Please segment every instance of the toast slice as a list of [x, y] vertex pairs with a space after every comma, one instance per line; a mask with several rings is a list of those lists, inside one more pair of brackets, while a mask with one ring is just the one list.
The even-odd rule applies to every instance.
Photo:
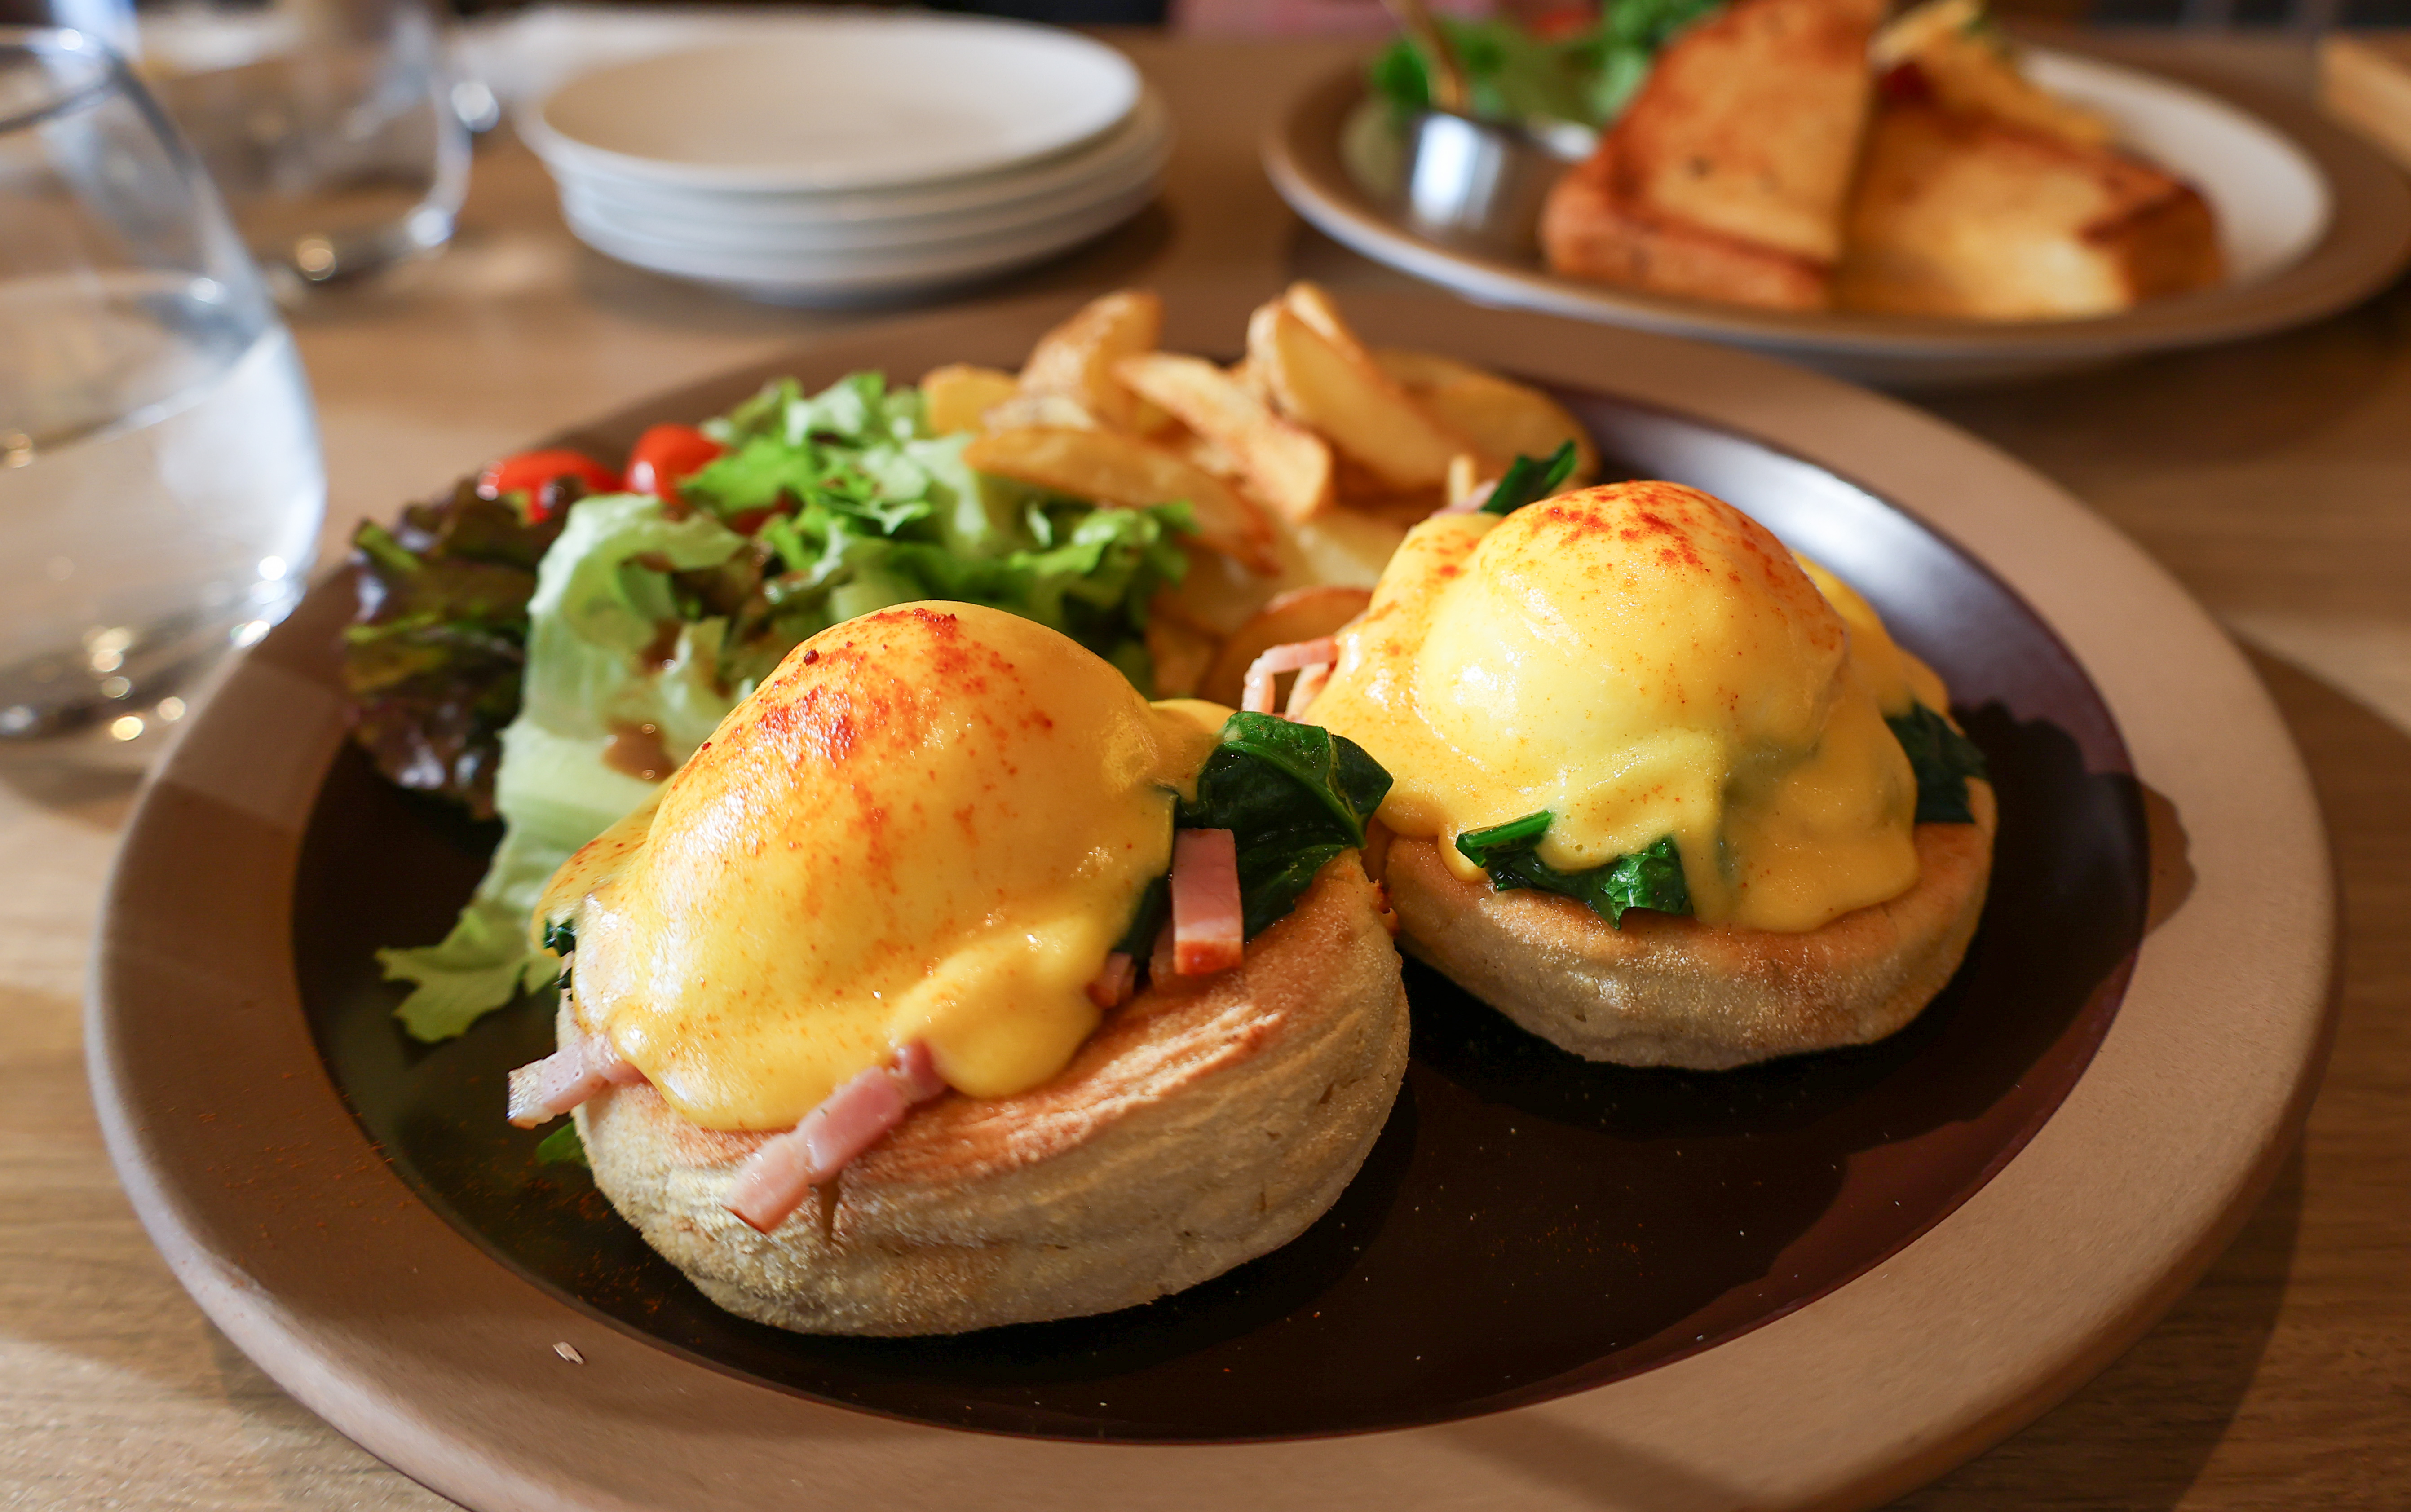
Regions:
[[1780, 308], [1817, 309], [1829, 304], [1830, 273], [1841, 254], [1845, 209], [1869, 109], [1868, 42], [1882, 11], [1881, 0], [1740, 0], [1678, 36], [1658, 57], [1645, 84], [1590, 159], [1561, 180], [1543, 211], [1541, 239], [1551, 267], [1558, 272], [1700, 298]]
[[1849, 249], [1836, 282], [1836, 302], [1853, 310], [2003, 321], [2091, 316], [2124, 311], [2144, 299], [2214, 284], [2224, 275], [2215, 223], [2209, 206], [2192, 186], [2124, 153], [1987, 115], [1952, 111], [1928, 99], [1887, 98], [1878, 111], [1848, 221]]

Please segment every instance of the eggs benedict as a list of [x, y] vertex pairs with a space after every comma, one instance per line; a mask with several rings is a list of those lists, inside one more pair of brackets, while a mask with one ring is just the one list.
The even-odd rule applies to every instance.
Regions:
[[1591, 487], [1499, 513], [1435, 516], [1410, 533], [1360, 618], [1333, 638], [1328, 670], [1304, 672], [1292, 709], [1358, 744], [1395, 776], [1379, 817], [1395, 837], [1380, 863], [1409, 948], [1529, 1030], [1593, 1060], [1715, 1069], [1888, 1036], [1914, 1016], [1956, 970], [1980, 912], [1989, 869], [1993, 805], [1975, 749], [1948, 722], [1940, 679], [1894, 645], [1866, 602], [1721, 500], [1667, 482]]
[[1388, 777], [1344, 739], [1192, 701], [1147, 704], [1106, 661], [1036, 622], [972, 604], [904, 604], [837, 625], [799, 646], [643, 808], [571, 858], [547, 887], [537, 916], [569, 957], [555, 1055], [513, 1076], [512, 1117], [526, 1126], [572, 1109], [598, 1185], [618, 1210], [718, 1303], [749, 1318], [803, 1330], [876, 1334], [943, 1332], [1111, 1310], [1195, 1284], [1294, 1238], [1337, 1198], [1379, 1133], [1402, 1078], [1408, 1040], [1403, 989], [1379, 895], [1357, 856]]

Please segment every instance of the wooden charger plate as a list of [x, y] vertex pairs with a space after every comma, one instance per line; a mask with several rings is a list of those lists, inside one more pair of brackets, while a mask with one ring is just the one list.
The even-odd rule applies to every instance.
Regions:
[[[523, 1003], [431, 1052], [401, 1039], [368, 952], [440, 932], [492, 837], [381, 784], [345, 743], [336, 650], [349, 589], [339, 574], [247, 659], [167, 761], [134, 819], [107, 904], [88, 1025], [95, 1091], [118, 1170], [153, 1238], [211, 1317], [297, 1397], [370, 1449], [433, 1489], [483, 1510], [812, 1504], [1258, 1508], [1861, 1506], [1900, 1492], [2008, 1433], [2102, 1366], [2200, 1273], [2265, 1188], [2307, 1105], [2326, 1041], [2333, 918], [2327, 856], [2305, 774], [2264, 692], [2219, 630], [2155, 564], [2048, 482], [1933, 419], [1834, 382], [1715, 348], [1404, 295], [1351, 299], [1370, 339], [1452, 353], [1551, 384], [1629, 472], [1684, 479], [1731, 498], [1861, 588], [1945, 677], [1996, 771], [2005, 819], [1993, 901], [1965, 970], [1919, 1025], [1886, 1044], [1717, 1077], [1586, 1067], [1516, 1034], [1429, 973], [1412, 970], [1416, 1065], [1382, 1142], [1330, 1216], [1291, 1246], [1189, 1294], [1112, 1316], [926, 1342], [792, 1337], [720, 1315], [650, 1255], [576, 1172], [542, 1167], [500, 1117], [501, 1070], [544, 1048], [544, 1008]], [[864, 366], [908, 377], [948, 359], [1012, 364], [1065, 307], [1049, 299], [892, 324], [641, 406], [565, 438], [615, 456], [646, 423], [711, 414], [779, 371], [816, 384]], [[1260, 289], [1174, 291], [1166, 345], [1207, 352], [1234, 343]]]

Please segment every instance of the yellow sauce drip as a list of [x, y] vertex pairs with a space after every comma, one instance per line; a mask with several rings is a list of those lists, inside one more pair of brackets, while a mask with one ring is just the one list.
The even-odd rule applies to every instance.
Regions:
[[549, 883], [538, 919], [576, 921], [576, 1011], [643, 1071], [678, 1112], [708, 1128], [788, 1128], [842, 1083], [915, 1039], [927, 1040], [947, 1083], [972, 1096], [1010, 1096], [1057, 1075], [1100, 1018], [1085, 989], [1124, 931], [1142, 886], [1168, 865], [1175, 792], [1190, 788], [1212, 746], [1221, 711], [1192, 703], [1151, 707], [1114, 668], [1054, 632], [1000, 611], [954, 603], [900, 606], [838, 625], [796, 648], [646, 806], [570, 860]]
[[1456, 836], [1545, 809], [1556, 817], [1538, 849], [1541, 861], [1565, 871], [1597, 866], [1673, 836], [1697, 915], [1706, 922], [1798, 933], [1904, 892], [1916, 881], [1914, 776], [1883, 715], [1905, 706], [1923, 668], [1897, 650], [1857, 594], [1839, 608], [1769, 532], [1724, 502], [1675, 484], [1634, 482], [1585, 490], [1499, 516], [1439, 516], [1414, 528], [1382, 578], [1366, 617], [1339, 636], [1340, 661], [1310, 717], [1364, 746], [1396, 778], [1381, 816], [1399, 835], [1437, 837], [1447, 863], [1470, 880], [1483, 874], [1454, 850]]

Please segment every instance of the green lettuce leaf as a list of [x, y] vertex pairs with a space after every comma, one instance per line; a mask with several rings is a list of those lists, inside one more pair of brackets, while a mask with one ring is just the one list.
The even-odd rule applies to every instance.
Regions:
[[1636, 908], [1685, 916], [1693, 911], [1679, 850], [1670, 835], [1642, 850], [1620, 856], [1603, 865], [1571, 872], [1559, 871], [1538, 859], [1536, 849], [1553, 819], [1544, 811], [1457, 836], [1458, 851], [1488, 872], [1497, 890], [1530, 889], [1575, 898], [1619, 928], [1624, 912]]
[[1985, 778], [1988, 772], [1982, 751], [1938, 713], [1919, 703], [1907, 714], [1886, 719], [1909, 759], [1918, 785], [1916, 823], [1974, 823], [1965, 780]]
[[564, 1123], [537, 1144], [534, 1156], [540, 1164], [570, 1164], [586, 1168], [590, 1163], [575, 1121]]
[[1232, 714], [1198, 778], [1196, 797], [1176, 807], [1177, 827], [1230, 829], [1235, 832], [1246, 936], [1251, 938], [1289, 911], [1322, 866], [1344, 850], [1364, 845], [1366, 826], [1393, 782], [1390, 775], [1359, 746], [1321, 727], [1243, 711]]
[[[1436, 18], [1458, 60], [1468, 82], [1471, 113], [1480, 119], [1516, 123], [1548, 120], [1589, 123], [1587, 80], [1579, 61], [1561, 45], [1540, 39], [1509, 18], [1469, 20], [1441, 15]], [[1373, 88], [1403, 114], [1431, 108], [1430, 65], [1419, 48], [1402, 36], [1373, 61], [1369, 75]]]
[[1617, 119], [1645, 80], [1658, 52], [1680, 32], [1722, 7], [1723, 0], [1617, 0], [1602, 8], [1600, 21], [1589, 32], [1564, 44], [1565, 62], [1585, 80], [1585, 112], [1582, 119], [1603, 127]]
[[[743, 691], [717, 681], [723, 621], [681, 622], [674, 574], [718, 566], [742, 547], [744, 539], [705, 515], [676, 516], [651, 495], [619, 494], [587, 498], [574, 504], [559, 539], [542, 561], [529, 606], [528, 662], [519, 713], [500, 734], [502, 756], [494, 806], [507, 826], [487, 873], [450, 933], [434, 946], [380, 951], [385, 976], [415, 984], [396, 1011], [407, 1032], [424, 1040], [449, 1038], [523, 991], [534, 991], [558, 972], [558, 959], [528, 943], [527, 922], [543, 885], [567, 856], [653, 794], [656, 785], [613, 768], [605, 758], [616, 730], [650, 724], [672, 759], [681, 760], [707, 737]], [[666, 622], [677, 630], [666, 663], [651, 661]]]
[[475, 894], [443, 941], [431, 947], [381, 949], [376, 955], [386, 978], [415, 984], [396, 1012], [405, 1030], [421, 1040], [456, 1037], [485, 1013], [523, 993], [538, 991], [558, 976], [561, 962], [548, 952], [530, 949], [526, 924], [544, 883], [577, 847], [558, 845], [522, 826], [508, 829]]
[[443, 499], [408, 505], [392, 529], [365, 521], [353, 536], [356, 621], [345, 632], [343, 677], [358, 716], [352, 734], [389, 781], [458, 800], [479, 818], [491, 818], [500, 732], [518, 712], [530, 598], [535, 587], [535, 564], [561, 529], [556, 517], [531, 521], [514, 502], [484, 499], [466, 479]]
[[[1468, 78], [1470, 111], [1477, 118], [1528, 125], [1565, 121], [1604, 129], [1619, 116], [1645, 80], [1658, 53], [1683, 29], [1720, 8], [1724, 0], [1619, 0], [1604, 7], [1593, 27], [1562, 40], [1542, 39], [1510, 18], [1466, 20], [1446, 16], [1436, 18]], [[1410, 39], [1398, 37], [1372, 62], [1367, 72], [1370, 89], [1402, 116], [1431, 108], [1430, 64]]]
[[1151, 676], [1145, 645], [1147, 603], [1186, 571], [1187, 506], [1115, 509], [1049, 495], [976, 472], [961, 460], [968, 437], [928, 435], [918, 392], [888, 389], [877, 373], [855, 373], [811, 396], [792, 381], [772, 385], [705, 430], [731, 449], [680, 483], [679, 504], [632, 493], [578, 500], [523, 596], [525, 671], [510, 668], [516, 713], [499, 731], [491, 805], [507, 827], [488, 874], [451, 933], [438, 945], [380, 952], [388, 977], [415, 983], [398, 1015], [419, 1039], [446, 1038], [553, 974], [556, 958], [526, 944], [527, 921], [544, 882], [572, 852], [657, 792], [658, 785], [613, 768], [606, 758], [617, 732], [648, 727], [673, 763], [683, 761], [794, 646], [833, 623], [896, 603], [934, 598], [979, 603], [1037, 620], [1078, 639], [1144, 688]]

